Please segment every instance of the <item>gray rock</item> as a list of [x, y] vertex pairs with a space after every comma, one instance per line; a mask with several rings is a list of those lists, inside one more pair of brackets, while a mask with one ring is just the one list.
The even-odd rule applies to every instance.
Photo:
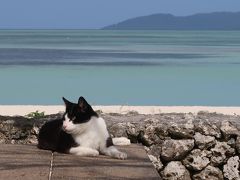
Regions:
[[20, 132], [16, 132], [12, 135], [12, 139], [18, 140], [25, 139], [28, 137], [28, 132], [26, 131], [18, 131]]
[[203, 169], [210, 163], [209, 158], [210, 156], [211, 158], [211, 151], [204, 150], [202, 151], [199, 149], [194, 149], [183, 161], [183, 163], [187, 169], [193, 170], [195, 171], [199, 171]]
[[237, 147], [236, 146], [236, 140], [234, 138], [230, 138], [227, 142], [227, 144], [233, 148]]
[[201, 171], [201, 172], [194, 175], [193, 176], [193, 180], [221, 180], [225, 179], [223, 177], [222, 171], [219, 168], [208, 165], [205, 169]]
[[155, 133], [159, 138], [163, 140], [167, 137], [169, 136], [168, 130], [168, 126], [165, 124], [161, 124], [155, 128]]
[[214, 148], [211, 149], [212, 153], [211, 162], [213, 166], [218, 166], [223, 164], [226, 163], [227, 159], [228, 158], [234, 155], [235, 153], [235, 149], [230, 147], [226, 142], [217, 142]]
[[196, 132], [194, 136], [195, 142], [198, 148], [201, 149], [207, 149], [215, 145], [216, 143], [215, 137], [211, 136], [207, 136], [203, 135], [200, 133]]
[[221, 125], [220, 129], [223, 134], [223, 135], [225, 139], [230, 139], [230, 137], [234, 136], [238, 136], [239, 134], [239, 132], [237, 128], [228, 121], [223, 121], [221, 124]]
[[160, 157], [161, 152], [162, 148], [160, 144], [157, 144], [153, 145], [148, 148], [147, 149], [147, 153], [150, 155], [152, 155], [156, 157]]
[[36, 137], [37, 136], [31, 136], [30, 138], [29, 136], [27, 143], [29, 144], [33, 144], [37, 145], [38, 141]]
[[147, 154], [149, 155], [148, 156], [150, 160], [154, 166], [157, 170], [157, 171], [161, 171], [159, 170], [163, 169], [163, 165], [159, 157], [156, 157], [152, 155]]
[[157, 126], [159, 124], [160, 120], [157, 118], [150, 117], [152, 118], [148, 118], [144, 120], [144, 123], [147, 125], [152, 125]]
[[5, 121], [4, 120], [3, 124], [8, 124], [13, 125], [15, 121], [10, 119]]
[[146, 127], [145, 132], [144, 130], [143, 137], [141, 137], [145, 140], [142, 142], [148, 146], [151, 146], [153, 144], [158, 143], [158, 141], [162, 140], [155, 134], [155, 130], [156, 126], [152, 125], [148, 125], [150, 126]]
[[196, 124], [195, 125], [195, 129], [196, 131], [201, 133], [201, 134], [209, 136], [213, 136], [217, 138], [221, 138], [221, 134], [220, 130], [215, 124], [211, 123], [206, 120], [204, 120], [206, 121], [202, 120], [200, 121]]
[[140, 131], [139, 136], [138, 134], [137, 140], [138, 142], [143, 144], [143, 145], [148, 147], [152, 145], [150, 144], [149, 144], [148, 140], [145, 138], [149, 138], [146, 136], [145, 135], [144, 131]]
[[224, 176], [225, 178], [229, 180], [238, 180], [240, 179], [239, 166], [239, 158], [238, 156], [234, 156], [234, 157], [229, 158], [226, 165], [225, 164], [223, 168]]
[[127, 137], [126, 131], [127, 127], [126, 129], [126, 123], [116, 123], [118, 124], [113, 124], [109, 129], [110, 134], [114, 136], [115, 137]]
[[0, 144], [4, 144], [6, 140], [6, 136], [2, 133], [0, 131]]
[[187, 169], [183, 166], [181, 162], [177, 161], [173, 161], [167, 164], [167, 165], [162, 172], [162, 178], [165, 180], [191, 180], [190, 174]]
[[175, 140], [171, 139], [169, 140], [165, 140], [162, 146], [162, 149], [161, 156], [163, 160], [168, 161], [181, 160], [193, 149], [194, 145], [194, 140]]
[[40, 128], [34, 125], [31, 131], [31, 134], [38, 135], [39, 133]]
[[132, 123], [128, 122], [126, 124], [126, 130], [127, 136], [130, 140], [132, 143], [137, 143], [138, 141], [138, 137], [140, 132], [140, 128], [138, 127], [136, 127], [136, 125]]
[[172, 138], [186, 139], [193, 138], [194, 132], [194, 126], [192, 122], [192, 120], [188, 120], [190, 121], [187, 121], [187, 123], [179, 124], [180, 123], [175, 123], [175, 122], [171, 124], [168, 130], [169, 133]]
[[140, 132], [138, 136], [138, 141], [142, 143], [142, 144], [146, 146], [150, 146], [154, 144], [161, 144], [162, 140], [158, 135], [156, 132], [156, 129], [160, 127], [161, 128], [160, 124], [159, 123], [159, 119], [155, 118], [151, 118], [144, 120], [145, 126], [140, 128]]
[[28, 118], [20, 116], [11, 116], [13, 117], [5, 116], [1, 116], [0, 114], [0, 130], [3, 135], [3, 139], [0, 141], [4, 143], [19, 144], [28, 144], [32, 142], [36, 142], [36, 137], [38, 133], [38, 130], [46, 121], [54, 119], [59, 118], [59, 117], [58, 113], [57, 115], [50, 115], [43, 118], [38, 119]]
[[236, 149], [239, 154], [240, 154], [240, 136], [238, 136], [236, 142]]

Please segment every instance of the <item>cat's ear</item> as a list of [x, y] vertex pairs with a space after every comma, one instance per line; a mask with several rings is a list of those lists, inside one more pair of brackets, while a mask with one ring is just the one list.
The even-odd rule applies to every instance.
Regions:
[[65, 104], [65, 106], [67, 106], [71, 104], [72, 103], [65, 98], [63, 96], [62, 98]]
[[89, 105], [87, 101], [81, 96], [80, 98], [79, 96], [78, 105], [79, 107], [82, 112], [84, 112], [88, 109]]

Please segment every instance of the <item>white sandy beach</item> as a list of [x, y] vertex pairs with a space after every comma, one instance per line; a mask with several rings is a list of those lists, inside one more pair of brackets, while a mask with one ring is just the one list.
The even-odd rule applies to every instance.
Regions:
[[[99, 105], [101, 106], [93, 106], [94, 110], [100, 110], [104, 113], [116, 113], [125, 114], [131, 111], [135, 111], [141, 114], [149, 114], [170, 113], [198, 113], [199, 111], [203, 111], [214, 112], [229, 115], [240, 115], [240, 107], [221, 107], [199, 106], [118, 106], [120, 105], [112, 106], [103, 106]], [[62, 105], [53, 106], [51, 105], [0, 105], [0, 115], [16, 116], [17, 115], [22, 116], [26, 115], [31, 112], [34, 112], [38, 110], [40, 112], [44, 112], [46, 115], [61, 112], [65, 110], [65, 107]]]

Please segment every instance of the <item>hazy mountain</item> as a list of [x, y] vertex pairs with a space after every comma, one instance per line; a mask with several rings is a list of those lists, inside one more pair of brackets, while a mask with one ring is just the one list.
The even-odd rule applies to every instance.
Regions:
[[112, 25], [104, 27], [103, 29], [116, 30], [240, 30], [240, 12], [215, 12], [213, 13], [204, 13], [196, 14], [188, 16], [176, 16], [169, 14], [155, 14], [147, 16], [138, 17], [126, 20], [117, 24]]

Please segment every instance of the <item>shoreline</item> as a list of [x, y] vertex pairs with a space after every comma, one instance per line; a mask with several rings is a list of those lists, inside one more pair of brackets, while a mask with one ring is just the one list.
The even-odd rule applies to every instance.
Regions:
[[[228, 107], [206, 106], [122, 106], [118, 105], [106, 106], [99, 105], [97, 106], [92, 106], [95, 111], [99, 110], [103, 112], [104, 113], [112, 113], [125, 114], [129, 112], [136, 112], [140, 114], [149, 114], [170, 113], [191, 113], [195, 114], [199, 112], [200, 111], [207, 111], [211, 113], [217, 113], [227, 115], [240, 115], [240, 107]], [[5, 116], [23, 116], [36, 111], [43, 112], [46, 114], [44, 115], [54, 114], [65, 111], [65, 106], [63, 105], [0, 105], [0, 115]]]

